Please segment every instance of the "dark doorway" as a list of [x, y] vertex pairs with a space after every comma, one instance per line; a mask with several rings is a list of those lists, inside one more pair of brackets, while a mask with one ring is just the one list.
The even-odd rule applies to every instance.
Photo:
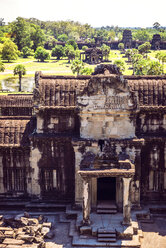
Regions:
[[97, 183], [97, 200], [100, 201], [105, 201], [112, 200], [112, 201], [116, 200], [116, 178], [114, 177], [104, 177], [102, 178], [98, 178]]

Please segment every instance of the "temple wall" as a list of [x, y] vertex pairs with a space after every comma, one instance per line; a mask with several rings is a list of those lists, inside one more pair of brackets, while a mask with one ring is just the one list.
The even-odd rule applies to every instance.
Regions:
[[153, 136], [157, 135], [160, 136], [164, 134], [166, 130], [166, 115], [164, 111], [163, 112], [157, 111], [159, 112], [149, 111], [145, 111], [147, 112], [140, 113], [137, 118], [136, 132], [138, 136], [143, 135], [149, 135]]
[[142, 148], [141, 153], [141, 182], [140, 180], [141, 188], [141, 200], [145, 201], [162, 201], [166, 200], [166, 148], [165, 150], [166, 144], [165, 136], [166, 128], [166, 116], [165, 111], [161, 109], [157, 111], [151, 110], [147, 111], [147, 110], [142, 111], [138, 114], [137, 121], [137, 125], [136, 132], [137, 136], [145, 138], [145, 144]]
[[[88, 96], [86, 95], [82, 96], [78, 96], [77, 103], [80, 109], [80, 134], [81, 138], [102, 139], [115, 138], [120, 139], [129, 138], [133, 138], [135, 135], [135, 128], [134, 121], [131, 117], [131, 114], [129, 110], [133, 107], [133, 103], [131, 101], [130, 96], [128, 92], [124, 92], [116, 93], [117, 89], [105, 89], [105, 92], [102, 88], [102, 86], [100, 86], [96, 95], [92, 95]], [[101, 85], [103, 83], [101, 80]]]
[[4, 149], [1, 149], [0, 152], [0, 194], [3, 195], [16, 197], [17, 196], [27, 196], [28, 192], [28, 185], [30, 181], [31, 171], [29, 160], [30, 153], [29, 149], [17, 148], [8, 148]]
[[130, 118], [130, 114], [126, 113], [113, 113], [109, 111], [102, 111], [99, 113], [81, 113], [80, 115], [81, 121], [81, 125], [80, 132], [81, 138], [106, 139], [104, 138], [117, 138], [121, 139], [126, 138], [133, 138], [135, 135], [135, 127], [131, 121]]
[[40, 136], [36, 135], [37, 136], [32, 137], [31, 163], [32, 171], [32, 184], [31, 195], [34, 195], [43, 199], [49, 199], [56, 200], [60, 200], [73, 201], [74, 199], [74, 155], [72, 146], [69, 138], [57, 138], [45, 136], [45, 138]]
[[161, 138], [151, 138], [147, 139], [141, 153], [142, 160], [141, 169], [141, 199], [145, 201], [162, 201], [166, 200], [166, 144], [165, 139]]
[[[57, 76], [42, 76], [36, 84], [36, 88], [34, 92], [34, 99], [30, 96], [6, 96], [0, 97], [0, 109], [1, 113], [0, 122], [0, 196], [10, 197], [27, 196], [56, 201], [68, 201], [82, 204], [83, 181], [77, 172], [81, 169], [93, 169], [118, 168], [120, 160], [128, 159], [135, 168], [135, 174], [130, 183], [130, 199], [133, 207], [139, 207], [141, 201], [155, 201], [166, 200], [166, 149], [165, 134], [166, 130], [165, 95], [166, 76], [138, 76], [128, 76], [128, 82], [120, 75], [109, 74], [107, 70], [98, 75], [74, 77]], [[122, 176], [116, 176], [116, 199], [119, 209], [122, 209], [123, 193], [123, 180]], [[97, 177], [92, 177], [90, 181], [91, 201], [93, 208], [97, 202]], [[144, 139], [144, 143], [140, 139]]]
[[5, 191], [4, 184], [4, 176], [3, 165], [3, 161], [2, 163], [3, 158], [1, 154], [0, 159], [0, 194], [4, 194], [6, 190]]
[[51, 133], [58, 134], [62, 133], [73, 134], [78, 134], [79, 132], [79, 119], [77, 113], [75, 113], [74, 109], [73, 111], [69, 110], [70, 111], [64, 110], [59, 110], [61, 109], [54, 110], [50, 109], [50, 110], [39, 111], [41, 112], [37, 113], [37, 133]]

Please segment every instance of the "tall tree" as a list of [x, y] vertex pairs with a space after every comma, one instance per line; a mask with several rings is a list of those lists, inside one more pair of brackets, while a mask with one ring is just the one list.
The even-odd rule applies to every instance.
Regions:
[[22, 51], [21, 55], [22, 53], [23, 58], [27, 58], [28, 56], [32, 56], [33, 54], [33, 52], [30, 48], [26, 46], [27, 47], [23, 47]]
[[118, 47], [122, 52], [124, 49], [124, 44], [123, 43], [119, 43], [118, 46]]
[[131, 58], [133, 70], [133, 75], [135, 75], [136, 68], [137, 62], [143, 59], [143, 56], [141, 54], [135, 53], [131, 55]]
[[19, 17], [15, 19], [17, 20], [15, 21], [10, 24], [11, 30], [11, 36], [14, 40], [14, 41], [18, 47], [19, 50], [21, 51], [23, 47], [27, 46], [30, 47], [32, 46], [32, 43], [30, 35], [30, 25], [26, 22], [24, 18]]
[[55, 48], [52, 49], [52, 52], [51, 54], [54, 58], [56, 56], [58, 60], [65, 55], [64, 48], [62, 45], [56, 45]]
[[30, 34], [32, 42], [33, 40], [33, 44], [32, 49], [33, 47], [34, 51], [36, 51], [37, 47], [41, 46], [45, 43], [44, 42], [46, 39], [45, 35], [43, 31], [40, 27], [41, 26], [33, 25], [31, 28], [31, 32]]
[[133, 35], [133, 38], [140, 41], [149, 41], [151, 38], [149, 32], [145, 29], [139, 29], [141, 30], [137, 30]]
[[132, 51], [133, 50], [130, 49], [126, 50], [125, 55], [128, 59], [128, 63], [131, 59]]
[[66, 34], [63, 34], [59, 35], [57, 39], [62, 42], [66, 42], [68, 40], [68, 36]]
[[147, 54], [150, 50], [151, 46], [150, 42], [145, 42], [145, 43], [141, 45], [138, 47], [138, 51], [142, 54], [146, 54], [147, 57]]
[[110, 52], [110, 47], [105, 44], [104, 43], [101, 47], [102, 53], [105, 58], [106, 61], [108, 61]]
[[45, 60], [50, 58], [50, 55], [48, 51], [42, 47], [38, 47], [36, 50], [34, 57], [35, 58], [41, 61], [42, 62], [46, 61]]
[[16, 65], [13, 71], [14, 75], [19, 75], [19, 93], [22, 89], [21, 85], [22, 86], [21, 84], [22, 76], [26, 74], [26, 70], [24, 65], [18, 64], [20, 65]]
[[18, 57], [19, 52], [18, 49], [17, 45], [9, 39], [7, 39], [4, 43], [2, 49], [2, 56], [1, 56], [3, 60], [7, 60], [9, 62], [12, 60], [16, 60]]
[[73, 46], [74, 50], [78, 49], [78, 48], [77, 44], [75, 40], [70, 40], [72, 39], [68, 40], [66, 44], [69, 45]]
[[166, 53], [164, 52], [158, 52], [155, 57], [159, 60], [159, 63], [161, 60], [162, 63], [163, 73], [164, 75], [164, 65], [166, 62]]
[[153, 24], [153, 28], [157, 30], [161, 29], [159, 28], [161, 27], [159, 22], [156, 22]]
[[69, 62], [75, 58], [75, 51], [73, 46], [71, 45], [66, 44], [64, 50], [65, 48], [65, 53], [68, 58], [68, 62], [71, 63]]
[[161, 75], [163, 70], [162, 66], [158, 61], [154, 61], [142, 59], [142, 60], [137, 61], [137, 63], [135, 63], [135, 74], [138, 75]]

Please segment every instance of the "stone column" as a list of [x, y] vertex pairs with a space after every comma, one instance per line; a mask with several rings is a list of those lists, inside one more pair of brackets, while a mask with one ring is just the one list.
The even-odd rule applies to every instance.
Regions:
[[123, 177], [123, 220], [122, 224], [125, 225], [130, 225], [130, 214], [131, 210], [130, 199], [130, 186], [131, 178], [132, 177], [128, 178]]
[[[38, 161], [40, 160], [41, 156], [41, 154], [39, 150], [37, 149], [39, 148], [31, 148], [30, 163], [32, 169], [31, 178], [31, 186], [29, 183], [27, 186], [27, 191], [30, 196], [35, 196], [39, 198], [40, 198], [41, 192], [41, 190], [39, 182], [39, 172]], [[31, 147], [33, 146], [32, 144]]]
[[4, 178], [3, 171], [3, 164], [2, 160], [3, 158], [1, 154], [0, 159], [0, 192], [1, 194], [5, 193], [4, 183], [3, 182]]
[[90, 223], [90, 178], [83, 178], [83, 224], [85, 225], [89, 225]]
[[131, 201], [135, 208], [139, 209], [141, 208], [140, 205], [140, 187], [141, 171], [141, 149], [140, 147], [136, 147], [135, 152], [135, 171], [136, 171], [135, 173], [134, 180], [132, 184], [133, 184], [133, 188], [131, 185], [132, 190]]

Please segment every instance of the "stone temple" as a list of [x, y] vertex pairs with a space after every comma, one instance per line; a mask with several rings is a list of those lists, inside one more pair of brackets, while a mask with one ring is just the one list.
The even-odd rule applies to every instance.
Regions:
[[32, 95], [14, 95], [0, 96], [0, 196], [1, 202], [14, 199], [44, 202], [69, 203], [78, 208], [82, 206], [82, 217], [80, 227], [83, 233], [84, 227], [92, 225], [91, 212], [102, 211], [99, 207], [105, 203], [109, 210], [109, 204], [116, 206], [115, 212], [123, 213], [122, 225], [131, 226], [131, 209], [140, 209], [143, 204], [155, 204], [166, 203], [166, 76], [122, 76], [117, 67], [112, 65], [101, 65], [97, 66], [92, 76], [50, 76], [37, 72], [35, 76], [35, 88]]

